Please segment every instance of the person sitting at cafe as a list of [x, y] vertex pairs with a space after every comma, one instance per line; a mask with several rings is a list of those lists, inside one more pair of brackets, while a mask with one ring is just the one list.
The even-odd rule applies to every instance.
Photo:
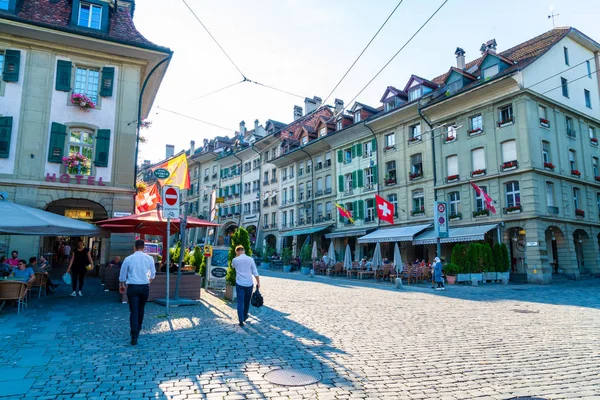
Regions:
[[5, 262], [6, 261], [6, 257], [4, 256], [0, 256], [0, 277], [7, 277], [11, 275], [12, 273], [12, 267]]
[[19, 260], [18, 257], [18, 251], [14, 250], [13, 250], [11, 254], [11, 258], [7, 259], [6, 262], [9, 265], [13, 268], [16, 268], [18, 265]]
[[121, 257], [117, 255], [113, 260], [108, 263], [107, 268], [120, 268], [122, 265]]
[[59, 284], [55, 284], [50, 280], [49, 275], [45, 268], [38, 264], [38, 261], [36, 257], [30, 257], [29, 260], [29, 265], [27, 265], [27, 267], [32, 269], [35, 273], [41, 273], [47, 276], [46, 294], [50, 293], [54, 293], [55, 289], [59, 286]]
[[368, 259], [365, 264], [365, 267], [368, 269], [366, 270], [371, 270], [373, 266], [373, 264], [372, 259]]
[[34, 271], [31, 267], [27, 267], [27, 264], [25, 260], [19, 260], [18, 263], [17, 267], [14, 271], [14, 276], [18, 278], [20, 278], [25, 282], [30, 283], [28, 282], [33, 282], [35, 279], [35, 275]]

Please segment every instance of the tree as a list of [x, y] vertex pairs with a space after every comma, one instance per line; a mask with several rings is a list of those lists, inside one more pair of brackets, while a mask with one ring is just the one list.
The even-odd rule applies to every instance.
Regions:
[[236, 256], [235, 248], [239, 245], [243, 246], [245, 250], [245, 254], [252, 257], [252, 253], [250, 239], [248, 232], [243, 228], [237, 228], [235, 232], [231, 236], [231, 242], [229, 251], [228, 256], [228, 267], [226, 277], [226, 283], [234, 287], [236, 283], [236, 272], [232, 265], [232, 261]]
[[301, 249], [300, 253], [300, 257], [302, 265], [310, 264], [310, 262], [312, 259], [312, 248], [309, 244], [304, 244]]
[[451, 257], [451, 263], [457, 265], [458, 269], [457, 273], [467, 273], [468, 263], [466, 247], [464, 244], [457, 244], [453, 246]]
[[500, 244], [499, 243], [495, 243], [493, 247], [494, 272], [501, 272], [503, 266], [502, 255], [502, 249]]
[[485, 243], [482, 248], [483, 252], [482, 256], [483, 262], [483, 271], [486, 272], [495, 272], [495, 263], [492, 249], [489, 243]]
[[471, 243], [468, 248], [467, 252], [469, 268], [470, 273], [481, 273], [483, 269], [483, 246], [479, 243]]
[[501, 246], [501, 270], [497, 272], [508, 272], [510, 269], [510, 263], [508, 251], [506, 244], [503, 243], [499, 246]]
[[195, 246], [191, 256], [191, 265], [195, 266], [195, 271], [200, 274], [200, 275], [205, 276], [205, 267], [203, 272], [202, 268], [202, 265], [206, 266], [204, 258], [204, 254], [200, 246]]

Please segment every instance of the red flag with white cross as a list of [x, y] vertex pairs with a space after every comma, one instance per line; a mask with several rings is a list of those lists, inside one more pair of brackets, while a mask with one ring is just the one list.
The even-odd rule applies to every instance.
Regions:
[[139, 213], [156, 209], [158, 203], [162, 202], [161, 201], [160, 191], [158, 189], [157, 184], [153, 184], [146, 189], [143, 193], [138, 193], [136, 196], [136, 207], [137, 213]]
[[493, 204], [494, 202], [492, 198], [481, 188], [477, 185], [472, 182], [468, 182], [471, 184], [475, 191], [478, 196], [483, 196], [484, 200], [485, 207], [491, 211], [495, 214], [496, 213], [496, 209], [494, 205]]
[[393, 225], [394, 222], [393, 217], [395, 212], [393, 204], [387, 201], [378, 195], [375, 196], [378, 218], [385, 221], [386, 221]]

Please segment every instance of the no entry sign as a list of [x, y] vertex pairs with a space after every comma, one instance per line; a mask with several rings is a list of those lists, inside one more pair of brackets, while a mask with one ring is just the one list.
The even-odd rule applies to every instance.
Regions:
[[180, 206], [179, 195], [179, 188], [175, 187], [170, 187], [168, 186], [163, 189], [163, 198], [164, 202], [163, 207], [163, 218], [179, 218], [179, 210]]

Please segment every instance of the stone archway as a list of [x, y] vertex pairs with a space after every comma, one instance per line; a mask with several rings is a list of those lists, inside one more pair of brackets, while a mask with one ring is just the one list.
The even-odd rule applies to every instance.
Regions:
[[274, 249], [276, 249], [277, 243], [277, 237], [273, 234], [267, 234], [264, 240], [265, 248], [268, 246]]
[[561, 229], [556, 226], [549, 226], [545, 232], [545, 237], [547, 249], [547, 254], [552, 274], [561, 273], [568, 259], [568, 246], [564, 234]]
[[527, 271], [527, 267], [525, 262], [526, 258], [526, 230], [519, 226], [511, 227], [505, 230], [504, 235], [504, 239], [509, 251], [509, 255], [511, 262], [511, 280], [517, 279], [520, 277], [526, 281]]
[[219, 235], [218, 244], [219, 245], [228, 246], [230, 245], [231, 235], [236, 231], [238, 227], [236, 223], [234, 222], [229, 222], [224, 225], [221, 230], [221, 234]]
[[573, 233], [573, 241], [575, 248], [575, 254], [576, 264], [580, 274], [588, 274], [594, 272], [597, 268], [596, 258], [594, 256], [596, 253], [595, 246], [588, 233], [582, 229], [576, 229]]

